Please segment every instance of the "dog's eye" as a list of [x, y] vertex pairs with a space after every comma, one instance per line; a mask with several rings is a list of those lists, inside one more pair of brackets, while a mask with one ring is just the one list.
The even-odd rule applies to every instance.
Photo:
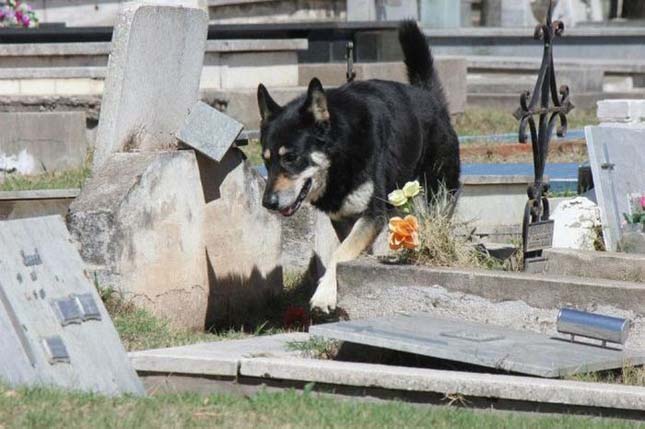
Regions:
[[299, 158], [299, 157], [296, 153], [290, 152], [288, 153], [286, 153], [282, 158], [285, 163], [292, 163], [296, 162]]

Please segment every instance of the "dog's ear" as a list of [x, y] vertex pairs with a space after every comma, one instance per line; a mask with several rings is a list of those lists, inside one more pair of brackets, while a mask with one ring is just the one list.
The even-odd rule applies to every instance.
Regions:
[[330, 116], [328, 108], [327, 99], [322, 84], [317, 78], [313, 78], [309, 84], [305, 106], [306, 110], [311, 114], [312, 114], [316, 123], [326, 123], [330, 121]]
[[263, 84], [259, 84], [257, 92], [258, 105], [262, 120], [262, 122], [266, 122], [279, 113], [282, 109], [272, 98], [266, 88]]

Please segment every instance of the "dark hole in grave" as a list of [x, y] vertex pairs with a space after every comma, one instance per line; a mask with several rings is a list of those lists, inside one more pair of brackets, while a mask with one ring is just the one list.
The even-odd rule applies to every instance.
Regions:
[[347, 342], [343, 342], [334, 360], [347, 362], [377, 364], [416, 368], [420, 368], [466, 372], [496, 374], [526, 375], [507, 371], [469, 364], [463, 362], [447, 360], [382, 348]]

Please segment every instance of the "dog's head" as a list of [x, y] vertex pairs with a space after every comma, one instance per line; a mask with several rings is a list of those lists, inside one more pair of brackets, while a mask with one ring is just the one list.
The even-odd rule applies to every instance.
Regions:
[[325, 147], [327, 142], [332, 119], [328, 108], [326, 95], [320, 81], [314, 77], [310, 83], [306, 95], [295, 100], [283, 107], [279, 105], [272, 99], [264, 85], [260, 84], [258, 88], [258, 101], [261, 118], [261, 134], [262, 156], [268, 172], [267, 186], [263, 198], [263, 206], [270, 210], [278, 211], [285, 216], [292, 216], [305, 200], [316, 201], [324, 192], [329, 164], [329, 159]]

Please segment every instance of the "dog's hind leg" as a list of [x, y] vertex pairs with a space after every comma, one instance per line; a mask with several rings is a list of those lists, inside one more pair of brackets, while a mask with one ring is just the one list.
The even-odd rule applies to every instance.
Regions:
[[372, 218], [365, 217], [361, 217], [354, 225], [347, 237], [334, 252], [329, 262], [325, 273], [319, 282], [318, 288], [311, 299], [310, 304], [312, 308], [318, 308], [327, 313], [331, 310], [335, 309], [337, 300], [337, 291], [336, 268], [338, 263], [350, 261], [356, 258], [373, 243], [382, 227], [382, 222]]

